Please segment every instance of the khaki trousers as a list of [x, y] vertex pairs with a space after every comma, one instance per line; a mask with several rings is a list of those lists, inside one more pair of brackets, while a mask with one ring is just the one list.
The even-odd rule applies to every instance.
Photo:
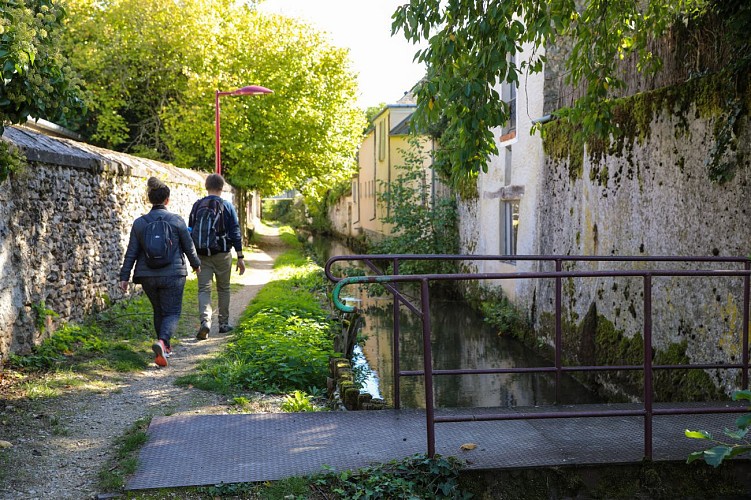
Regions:
[[228, 324], [229, 320], [230, 288], [230, 279], [232, 263], [231, 251], [207, 256], [200, 256], [201, 264], [201, 270], [198, 276], [198, 299], [201, 324], [211, 327], [212, 313], [211, 301], [212, 297], [212, 281], [215, 277], [218, 299], [218, 319], [220, 327]]

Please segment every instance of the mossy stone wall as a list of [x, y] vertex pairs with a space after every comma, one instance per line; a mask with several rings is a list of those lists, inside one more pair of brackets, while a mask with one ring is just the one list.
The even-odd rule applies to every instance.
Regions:
[[[574, 127], [554, 122], [546, 126], [544, 171], [541, 180], [538, 210], [541, 254], [573, 255], [714, 256], [748, 256], [751, 239], [751, 162], [751, 129], [749, 122], [751, 87], [744, 77], [720, 74], [621, 100], [616, 105], [616, 124], [623, 134], [608, 143], [594, 141], [577, 147]], [[687, 359], [693, 363], [740, 362], [743, 311], [742, 278], [653, 277], [653, 348], [668, 359]], [[570, 349], [575, 358], [585, 360], [606, 351], [611, 362], [633, 358], [629, 343], [641, 337], [643, 329], [643, 283], [641, 278], [566, 279], [563, 287], [564, 323], [568, 325]], [[542, 327], [553, 310], [554, 280], [540, 281], [523, 303], [531, 303], [534, 292], [536, 307], [534, 326]], [[631, 269], [689, 269], [691, 265], [675, 264], [567, 264], [564, 270]], [[738, 386], [738, 372], [707, 373], [717, 386], [728, 392]], [[743, 268], [736, 264], [700, 264], [701, 268]], [[591, 332], [588, 338], [581, 337], [582, 332]]]

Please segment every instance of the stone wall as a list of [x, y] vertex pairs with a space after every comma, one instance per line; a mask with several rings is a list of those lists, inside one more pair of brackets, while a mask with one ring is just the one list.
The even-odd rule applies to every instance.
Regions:
[[[547, 124], [546, 158], [540, 180], [538, 207], [540, 255], [748, 256], [751, 233], [749, 201], [751, 197], [751, 131], [748, 114], [751, 93], [740, 85], [728, 89], [726, 80], [709, 78], [623, 100], [619, 107], [618, 119], [626, 131], [624, 138], [609, 145], [590, 145], [589, 150], [575, 150], [571, 137], [556, 123]], [[739, 362], [741, 358], [742, 310], [742, 278], [654, 278], [654, 347], [659, 353], [673, 351], [694, 363]], [[580, 337], [572, 347], [580, 359], [589, 357], [583, 336], [591, 336], [588, 342], [591, 351], [610, 334], [614, 349], [643, 332], [643, 288], [641, 278], [597, 279], [566, 279], [564, 283], [564, 322], [572, 335]], [[535, 326], [544, 331], [549, 330], [554, 293], [553, 280], [539, 281], [519, 303], [534, 309]], [[728, 167], [724, 182], [711, 180], [710, 169], [715, 148], [725, 132], [730, 141], [719, 156]], [[721, 372], [712, 375], [716, 384], [728, 390], [737, 387], [737, 373]], [[613, 269], [612, 263], [571, 266], [566, 269]], [[742, 269], [742, 264], [700, 264], [704, 268]], [[587, 328], [587, 317], [607, 326], [608, 332]], [[647, 264], [622, 264], [614, 267], [645, 269]], [[735, 124], [731, 132], [723, 128], [732, 115]], [[662, 268], [690, 268], [682, 265], [663, 264]]]
[[118, 277], [133, 220], [150, 209], [146, 194], [146, 178], [155, 176], [166, 181], [171, 189], [169, 209], [187, 220], [193, 201], [204, 194], [204, 174], [162, 163], [113, 152], [68, 140], [48, 137], [24, 128], [6, 127], [2, 139], [23, 152], [28, 160], [27, 167], [0, 183], [0, 344], [0, 361], [7, 358], [8, 352], [27, 353], [60, 324], [82, 320], [87, 314], [123, 297], [118, 287]]

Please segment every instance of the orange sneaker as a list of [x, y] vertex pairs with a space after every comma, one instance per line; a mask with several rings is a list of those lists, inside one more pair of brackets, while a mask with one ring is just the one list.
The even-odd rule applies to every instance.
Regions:
[[161, 367], [165, 367], [169, 364], [165, 355], [167, 351], [164, 341], [160, 339], [152, 345], [152, 349], [155, 354], [155, 364]]

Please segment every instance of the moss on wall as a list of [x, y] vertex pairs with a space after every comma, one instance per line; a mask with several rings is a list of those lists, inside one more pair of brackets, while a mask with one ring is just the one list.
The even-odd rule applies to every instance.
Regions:
[[[562, 351], [564, 366], [644, 366], [644, 346], [642, 334], [638, 333], [631, 336], [615, 328], [613, 322], [597, 312], [597, 306], [593, 301], [582, 321], [562, 319]], [[555, 315], [548, 312], [541, 313], [536, 328], [525, 318], [525, 314], [506, 300], [494, 301], [486, 297], [480, 307], [490, 324], [499, 328], [499, 334], [513, 336], [538, 353], [552, 360], [555, 335]], [[653, 385], [655, 401], [720, 401], [729, 398], [715, 383], [709, 373], [703, 369], [671, 370], [658, 369], [653, 372]], [[643, 369], [606, 372], [575, 373], [574, 376], [609, 402], [620, 402], [643, 398]], [[689, 365], [691, 361], [687, 354], [687, 341], [670, 344], [665, 350], [652, 349], [653, 365]]]
[[584, 150], [584, 145], [582, 141], [571, 140], [577, 130], [570, 123], [562, 121], [555, 121], [545, 126], [543, 130], [543, 146], [545, 154], [557, 163], [561, 163], [566, 162], [568, 166], [568, 173], [569, 177], [572, 181], [582, 177], [583, 170]]
[[[597, 314], [596, 305], [593, 301], [587, 314], [577, 330], [580, 336], [579, 349], [573, 361], [583, 364], [591, 364], [599, 366], [643, 366], [644, 354], [644, 342], [641, 333], [630, 336], [615, 328], [614, 324], [602, 315]], [[706, 371], [700, 369], [684, 370], [668, 370], [660, 369], [654, 371], [653, 382], [655, 401], [695, 401], [722, 400], [728, 397], [720, 390]], [[643, 370], [598, 373], [598, 383], [620, 388], [626, 396], [641, 398], [643, 390]], [[677, 343], [672, 343], [664, 350], [652, 349], [653, 365], [686, 365], [691, 363], [686, 351], [687, 340]], [[567, 351], [570, 360], [571, 351]]]
[[723, 71], [675, 85], [615, 100], [613, 108], [613, 122], [616, 132], [610, 141], [582, 137], [580, 126], [564, 121], [554, 121], [543, 126], [543, 145], [545, 154], [553, 161], [552, 168], [557, 164], [567, 163], [571, 181], [582, 177], [584, 156], [584, 140], [586, 139], [586, 153], [593, 166], [589, 176], [591, 181], [607, 187], [608, 171], [598, 166], [605, 156], [626, 157], [630, 166], [634, 168], [631, 153], [635, 142], [642, 143], [651, 135], [651, 125], [659, 115], [671, 115], [677, 122], [675, 129], [676, 138], [690, 134], [690, 122], [700, 119], [717, 119], [714, 135], [715, 143], [710, 150], [707, 162], [709, 179], [721, 183], [731, 179], [736, 166], [744, 163], [743, 158], [732, 160], [725, 158], [726, 153], [737, 149], [737, 135], [734, 130], [744, 117], [748, 117], [751, 99], [751, 80], [748, 75]]

